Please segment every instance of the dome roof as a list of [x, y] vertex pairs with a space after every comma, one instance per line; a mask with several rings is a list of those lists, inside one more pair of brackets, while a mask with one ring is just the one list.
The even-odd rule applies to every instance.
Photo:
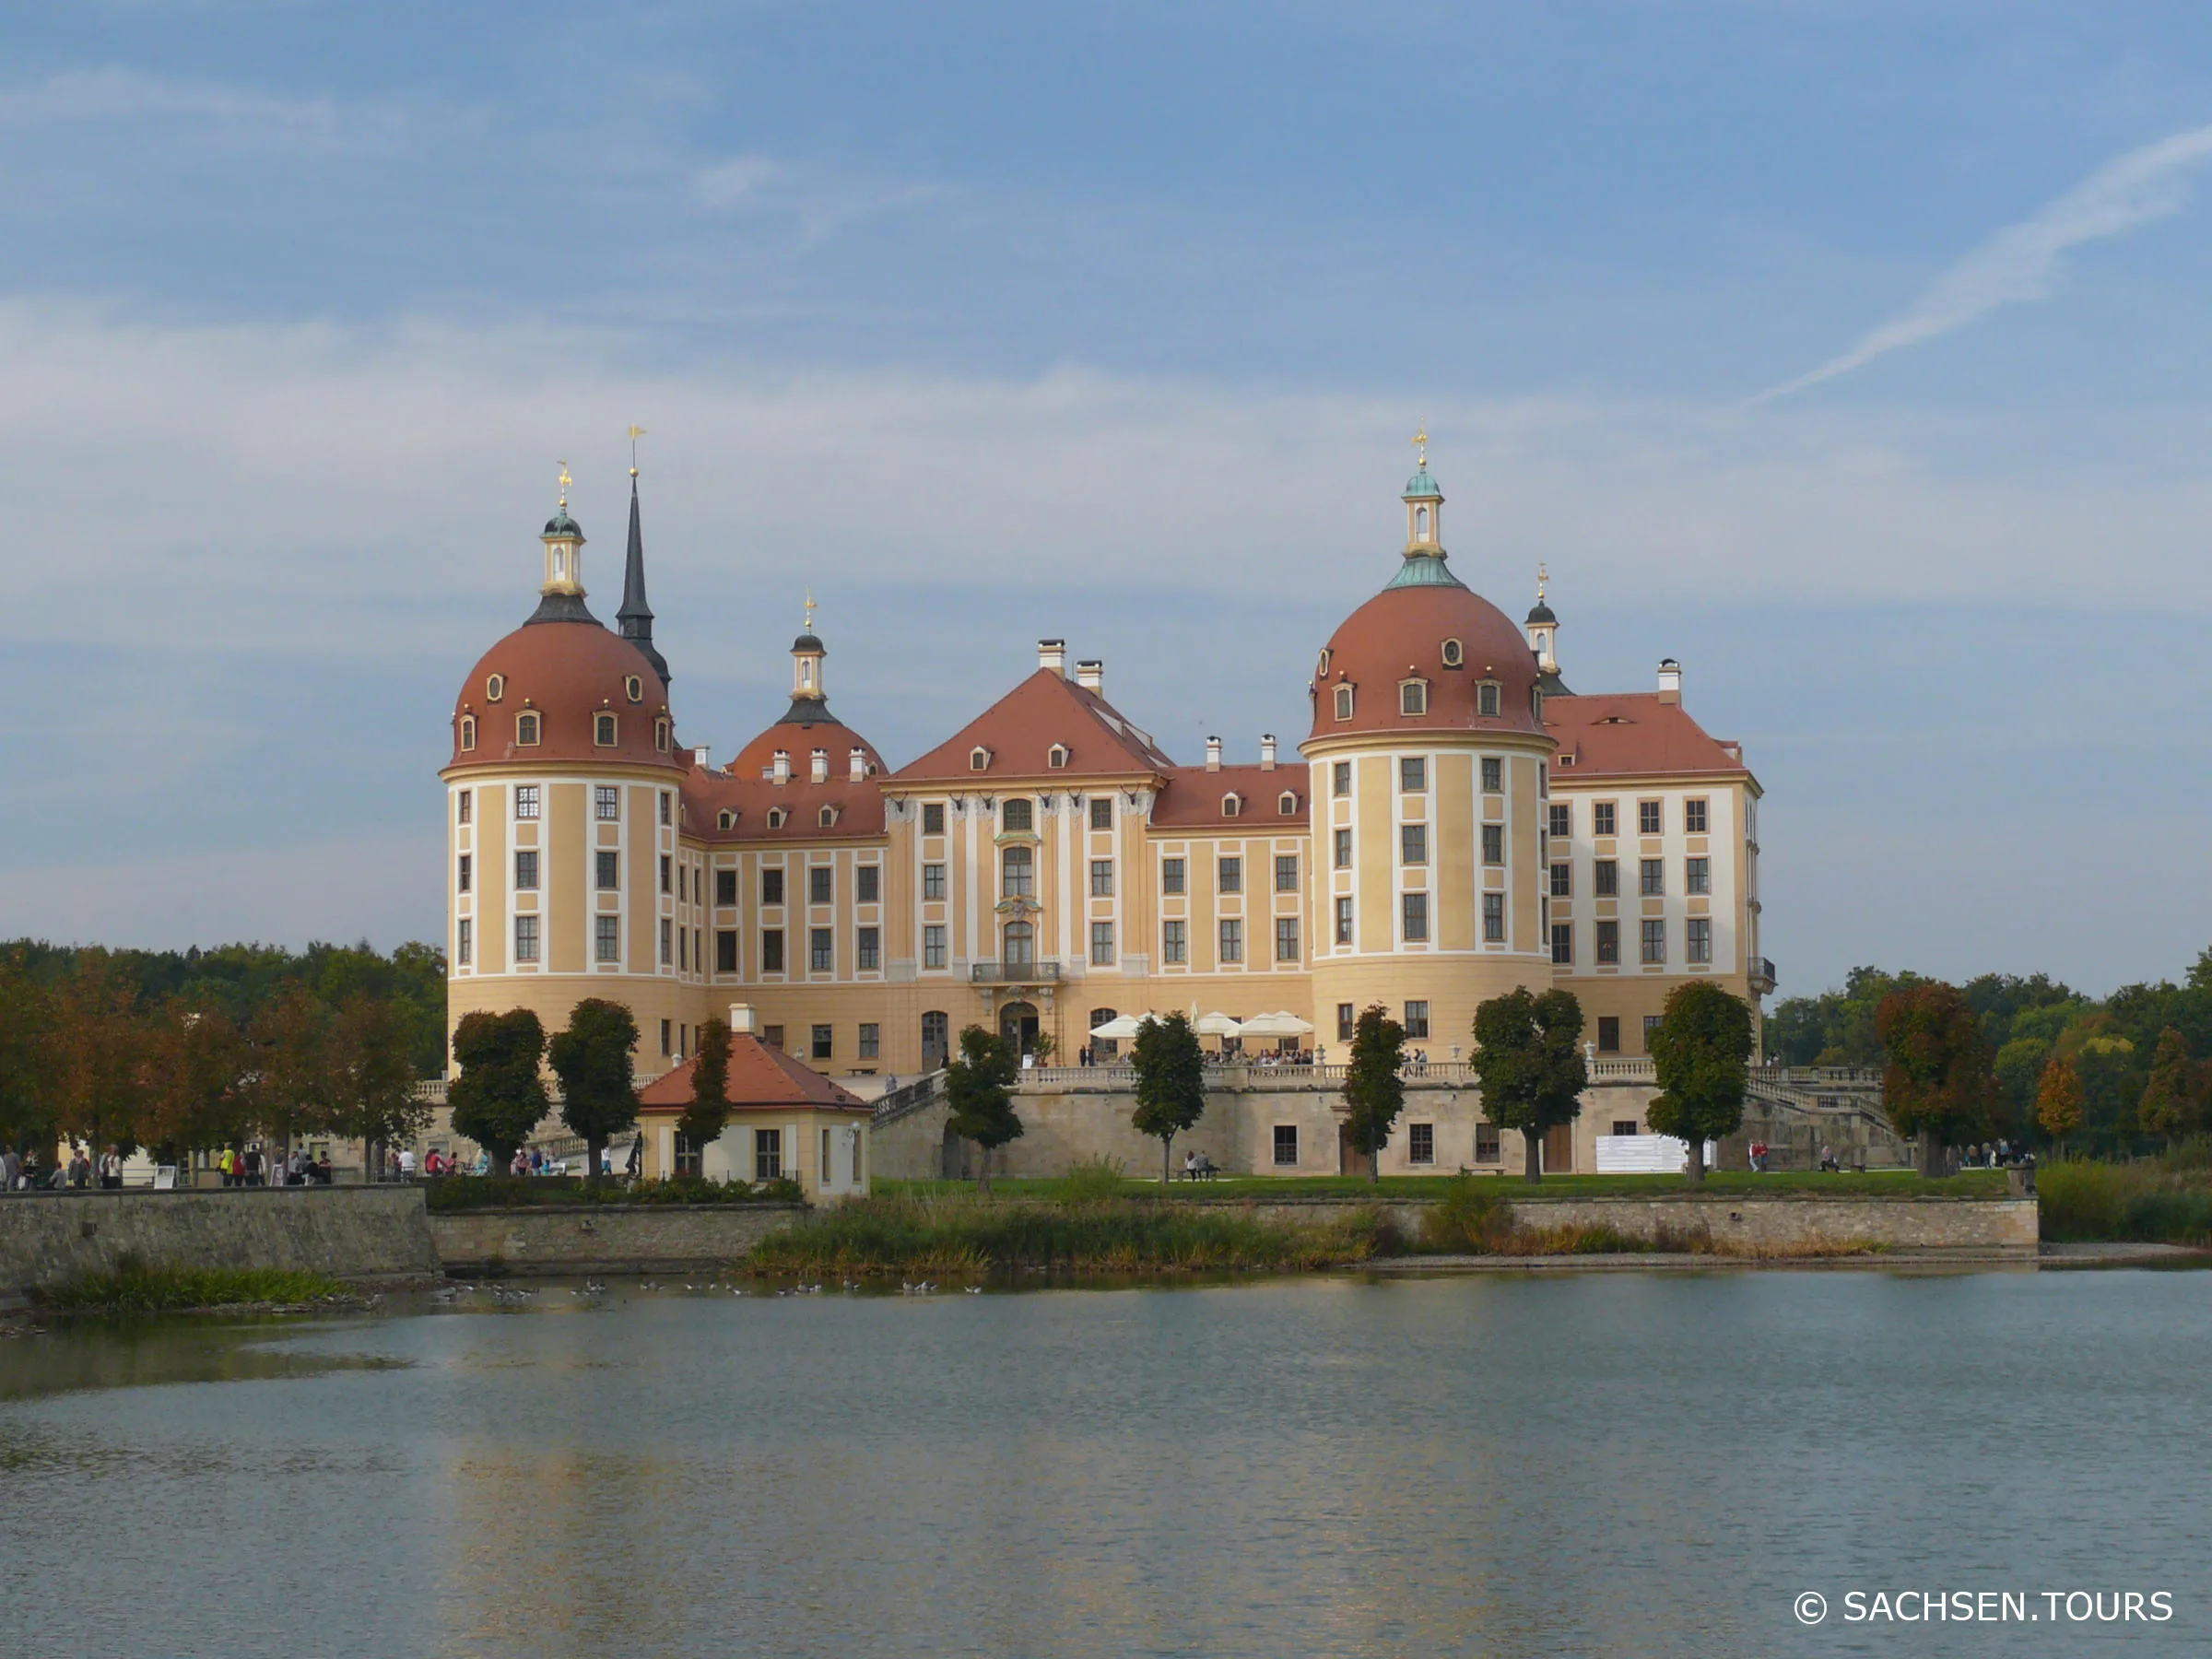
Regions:
[[826, 654], [826, 647], [821, 640], [809, 630], [796, 637], [791, 648], [793, 653], [806, 653]]
[[[452, 765], [604, 762], [683, 767], [673, 747], [665, 754], [655, 745], [656, 722], [669, 712], [665, 682], [634, 644], [594, 621], [548, 621], [525, 624], [493, 645], [474, 666], [456, 698]], [[526, 712], [540, 715], [539, 742], [534, 747], [517, 743], [517, 717]], [[608, 747], [595, 743], [594, 717], [602, 712], [617, 714], [617, 744]], [[477, 720], [475, 748], [460, 748], [463, 715]], [[490, 695], [490, 680], [497, 675], [501, 682], [497, 701]], [[638, 681], [639, 699], [630, 700], [629, 681]]]
[[1526, 622], [1531, 625], [1541, 624], [1557, 625], [1556, 616], [1546, 601], [1540, 599], [1526, 616]]
[[547, 523], [540, 538], [561, 536], [574, 538], [581, 541], [583, 537], [580, 526], [563, 507], [558, 511]]
[[1443, 499], [1441, 488], [1423, 460], [1415, 474], [1408, 480], [1402, 498], [1407, 500], [1425, 499]]
[[[796, 841], [877, 836], [885, 829], [881, 778], [886, 770], [877, 752], [864, 737], [831, 718], [809, 724], [780, 721], [756, 736], [720, 771], [692, 771], [686, 792], [689, 822], [695, 831], [712, 840], [751, 840], [772, 836]], [[769, 778], [778, 748], [788, 754], [790, 781], [779, 786]], [[811, 781], [812, 752], [826, 750], [829, 778], [818, 785]], [[850, 778], [851, 752], [863, 749], [869, 773], [857, 782]], [[722, 827], [724, 812], [735, 815], [730, 828]], [[780, 808], [784, 816], [771, 827], [771, 814]], [[822, 822], [827, 808], [831, 821]]]
[[[1534, 713], [1532, 694], [1540, 670], [1522, 631], [1501, 610], [1450, 576], [1440, 558], [1412, 555], [1395, 581], [1353, 612], [1332, 635], [1314, 683], [1314, 719], [1309, 740], [1375, 733], [1511, 732], [1543, 736], [1546, 731]], [[1400, 713], [1399, 684], [1413, 677], [1428, 681], [1427, 713], [1412, 716]], [[1343, 722], [1335, 718], [1334, 687], [1355, 686], [1354, 716]], [[1477, 687], [1487, 680], [1501, 686], [1497, 716], [1480, 714]], [[1457, 641], [1460, 665], [1446, 663], [1446, 642]]]

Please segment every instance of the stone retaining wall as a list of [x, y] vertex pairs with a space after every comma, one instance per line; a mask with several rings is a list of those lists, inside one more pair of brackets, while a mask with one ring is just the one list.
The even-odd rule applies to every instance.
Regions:
[[556, 1275], [700, 1271], [741, 1260], [760, 1239], [789, 1227], [807, 1213], [805, 1205], [711, 1204], [707, 1205], [570, 1206], [433, 1212], [428, 1219], [444, 1269], [453, 1274]]
[[0, 1196], [0, 1293], [18, 1294], [85, 1274], [114, 1271], [126, 1254], [156, 1265], [312, 1271], [351, 1279], [436, 1274], [441, 1268], [420, 1190], [398, 1185], [165, 1192], [130, 1190]]

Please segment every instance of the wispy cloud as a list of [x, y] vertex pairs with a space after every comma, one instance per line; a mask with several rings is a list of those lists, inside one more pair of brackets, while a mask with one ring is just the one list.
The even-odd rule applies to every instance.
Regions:
[[2188, 201], [2189, 170], [2212, 156], [2212, 124], [2190, 129], [2119, 157], [2021, 223], [2009, 227], [1945, 272], [1913, 303], [1870, 331], [1851, 348], [1799, 377], [1770, 389], [1754, 401], [1766, 402], [1847, 374], [1888, 354], [1963, 328], [2002, 306], [2047, 299], [2053, 289], [2062, 255], [2080, 244], [2121, 235], [2181, 211]]
[[32, 133], [96, 127], [163, 127], [264, 145], [281, 144], [317, 152], [368, 144], [383, 147], [405, 135], [406, 117], [388, 104], [343, 105], [329, 96], [288, 97], [220, 83], [166, 77], [122, 65], [59, 73], [41, 81], [0, 88], [0, 130]]
[[806, 241], [815, 241], [854, 222], [918, 206], [945, 197], [944, 185], [924, 182], [886, 181], [838, 174], [785, 161], [757, 152], [746, 152], [697, 169], [689, 174], [690, 197], [698, 209], [710, 216], [752, 215], [785, 218], [796, 222]]

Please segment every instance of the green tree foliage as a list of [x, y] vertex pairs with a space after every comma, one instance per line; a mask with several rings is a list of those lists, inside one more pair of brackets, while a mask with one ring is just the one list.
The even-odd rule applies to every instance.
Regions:
[[2071, 1060], [2057, 1058], [2047, 1064], [2040, 1079], [2035, 1100], [2035, 1121], [2052, 1139], [2064, 1141], [2079, 1129], [2084, 1120], [2084, 1094], [2078, 1072]]
[[697, 1037], [697, 1055], [692, 1073], [692, 1099], [679, 1118], [677, 1127], [690, 1147], [700, 1150], [718, 1140], [727, 1125], [730, 1105], [727, 1092], [731, 1036], [727, 1023], [716, 1018], [700, 1026]]
[[625, 1005], [600, 998], [585, 998], [574, 1005], [568, 1027], [552, 1038], [547, 1049], [547, 1063], [560, 1081], [562, 1094], [561, 1117], [571, 1131], [586, 1140], [586, 1183], [598, 1182], [602, 1153], [610, 1136], [636, 1124], [639, 1104], [631, 1058], [641, 1035], [634, 1016]]
[[2161, 1032], [2136, 1112], [2143, 1131], [2167, 1139], [2181, 1139], [2202, 1131], [2204, 1127], [2204, 1080], [2200, 1069], [2193, 1061], [2182, 1031], [2169, 1026]]
[[1355, 1027], [1343, 1091], [1347, 1112], [1347, 1133], [1351, 1147], [1369, 1160], [1371, 1180], [1379, 1181], [1379, 1156], [1404, 1105], [1405, 1086], [1401, 1074], [1405, 1030], [1379, 1003], [1363, 1009]]
[[55, 996], [51, 988], [33, 979], [16, 954], [0, 950], [0, 1143], [21, 1149], [52, 1147], [58, 1133], [59, 1103], [55, 1088]]
[[1678, 986], [1667, 998], [1660, 1022], [1647, 1040], [1661, 1092], [1647, 1109], [1647, 1122], [1654, 1131], [1688, 1142], [1687, 1178], [1692, 1185], [1703, 1182], [1705, 1142], [1735, 1133], [1741, 1125], [1751, 1056], [1755, 1044], [1751, 1005], [1710, 982], [1693, 981]]
[[1472, 1065], [1481, 1083], [1484, 1115], [1500, 1129], [1518, 1131], [1524, 1137], [1525, 1177], [1532, 1182], [1541, 1182], [1543, 1136], [1552, 1127], [1577, 1118], [1588, 1074], [1580, 1041], [1585, 1022], [1580, 1003], [1571, 993], [1555, 987], [1538, 994], [1518, 988], [1478, 1005], [1472, 1028], [1477, 1047]]
[[526, 1008], [504, 1013], [476, 1011], [461, 1018], [452, 1043], [461, 1071], [448, 1090], [454, 1132], [477, 1142], [488, 1154], [496, 1172], [502, 1170], [545, 1116], [550, 1105], [540, 1069], [547, 1041], [537, 1016]]
[[1992, 1048], [1971, 1005], [1958, 988], [1938, 981], [1889, 994], [1877, 1009], [1877, 1021], [1887, 1057], [1883, 1077], [1885, 1110], [1900, 1134], [1918, 1139], [1922, 1174], [1940, 1174], [1942, 1147], [1994, 1134], [1998, 1113], [1998, 1091]]
[[1206, 1108], [1204, 1061], [1200, 1041], [1187, 1016], [1177, 1011], [1161, 1019], [1147, 1018], [1139, 1027], [1133, 1047], [1136, 1103], [1131, 1122], [1140, 1134], [1162, 1139], [1162, 1185], [1171, 1182], [1172, 1138], [1196, 1125]]
[[983, 1155], [979, 1160], [979, 1187], [989, 1191], [989, 1152], [1022, 1135], [1025, 1130], [1012, 1105], [1011, 1089], [1018, 1072], [1012, 1048], [1003, 1037], [975, 1025], [960, 1031], [959, 1056], [948, 1064], [946, 1087], [949, 1109], [948, 1126], [956, 1135], [976, 1143]]

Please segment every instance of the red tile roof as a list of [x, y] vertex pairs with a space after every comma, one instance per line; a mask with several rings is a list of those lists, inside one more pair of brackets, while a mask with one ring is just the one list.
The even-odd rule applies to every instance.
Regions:
[[1738, 746], [1724, 744], [1708, 735], [1679, 703], [1662, 702], [1655, 692], [1549, 697], [1545, 701], [1546, 725], [1559, 743], [1554, 774], [1567, 784], [1595, 775], [1647, 775], [1671, 773], [1748, 773]]
[[[878, 779], [884, 769], [879, 756], [864, 738], [841, 724], [781, 722], [758, 735], [722, 772], [694, 768], [686, 782], [687, 830], [711, 842], [806, 841], [879, 837], [884, 831], [884, 809]], [[769, 776], [777, 749], [787, 752], [791, 764], [791, 780], [779, 786]], [[811, 782], [811, 755], [817, 747], [827, 751], [829, 780], [819, 785]], [[856, 783], [850, 779], [851, 751], [863, 749], [871, 774]], [[721, 814], [727, 809], [738, 815], [732, 829], [720, 828]], [[771, 828], [770, 814], [780, 806], [787, 814], [780, 828]], [[820, 815], [824, 806], [834, 809], [835, 822], [824, 827]]]
[[[1306, 830], [1309, 819], [1306, 788], [1310, 778], [1305, 767], [1265, 769], [1257, 765], [1239, 765], [1209, 771], [1203, 767], [1175, 768], [1170, 772], [1154, 806], [1150, 822], [1154, 828], [1261, 831], [1286, 827]], [[1232, 791], [1241, 797], [1240, 810], [1234, 818], [1223, 815], [1223, 798]], [[1284, 813], [1279, 801], [1287, 792], [1293, 799], [1292, 811]]]
[[[1128, 723], [1100, 696], [1048, 668], [1040, 668], [949, 739], [897, 771], [890, 780], [894, 785], [930, 782], [1001, 782], [1011, 779], [1049, 778], [1059, 772], [1078, 776], [1122, 776], [1166, 771], [1173, 765], [1150, 738]], [[1056, 742], [1069, 750], [1065, 768], [1052, 768], [1048, 754]], [[986, 771], [972, 770], [971, 751], [980, 746], [992, 753]]]
[[[857, 1097], [799, 1061], [769, 1045], [752, 1033], [732, 1034], [726, 1092], [733, 1112], [789, 1110], [794, 1108], [866, 1112], [873, 1110]], [[679, 1112], [693, 1100], [692, 1077], [698, 1065], [696, 1055], [640, 1090], [641, 1108], [650, 1112]]]

